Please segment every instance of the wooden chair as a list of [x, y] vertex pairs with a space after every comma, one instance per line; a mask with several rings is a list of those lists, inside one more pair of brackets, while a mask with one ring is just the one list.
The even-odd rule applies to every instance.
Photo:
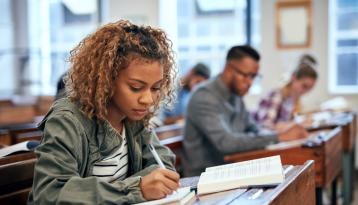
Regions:
[[32, 158], [27, 160], [14, 162], [0, 165], [0, 204], [4, 205], [7, 204], [26, 204], [29, 192], [30, 192], [33, 181], [34, 166], [36, 162], [36, 158]]
[[29, 152], [18, 153], [4, 157], [0, 158], [0, 166], [17, 162], [25, 161], [31, 159], [36, 158], [36, 157], [33, 151]]
[[36, 112], [35, 107], [34, 105], [23, 105], [19, 106], [6, 106], [0, 107], [0, 125], [2, 126], [7, 125], [24, 123], [28, 123], [32, 122]]
[[31, 133], [35, 134], [37, 130], [38, 132], [37, 124], [33, 123], [21, 123], [23, 124], [18, 124], [6, 126], [6, 127], [8, 130], [11, 137], [11, 145], [14, 144], [18, 143], [18, 141], [17, 139], [20, 134], [25, 133]]
[[1, 148], [1, 147], [6, 146], [12, 145], [11, 144], [11, 137], [8, 130], [6, 129], [0, 129], [0, 150]]
[[41, 141], [42, 136], [43, 132], [39, 130], [35, 130], [37, 131], [33, 131], [22, 133], [20, 133], [16, 135], [14, 140], [15, 140], [15, 144], [18, 143], [26, 141], [34, 140]]

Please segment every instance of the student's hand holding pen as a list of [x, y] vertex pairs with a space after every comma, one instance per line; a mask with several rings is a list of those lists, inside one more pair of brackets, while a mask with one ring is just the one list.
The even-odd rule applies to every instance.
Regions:
[[158, 168], [153, 171], [149, 174], [141, 178], [140, 187], [144, 198], [148, 200], [160, 199], [171, 193], [179, 188], [179, 181], [180, 177], [179, 174], [173, 171], [163, 168]]
[[278, 139], [279, 137], [279, 141], [286, 141], [298, 139], [302, 138], [306, 138], [308, 135], [308, 133], [303, 126], [296, 124], [293, 125], [285, 131], [280, 134], [279, 133]]
[[142, 191], [143, 197], [148, 200], [158, 199], [162, 198], [171, 193], [179, 188], [179, 181], [180, 177], [179, 174], [173, 171], [166, 169], [160, 157], [151, 143], [149, 142], [148, 147], [154, 158], [160, 167], [160, 168], [156, 169], [152, 172], [146, 176], [142, 177], [142, 179], [140, 183], [140, 187]]

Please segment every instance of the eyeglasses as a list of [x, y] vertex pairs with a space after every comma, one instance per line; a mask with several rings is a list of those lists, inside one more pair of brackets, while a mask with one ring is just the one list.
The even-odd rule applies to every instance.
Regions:
[[240, 75], [246, 79], [249, 78], [251, 80], [261, 79], [262, 77], [262, 75], [258, 73], [246, 73], [242, 71], [237, 67], [231, 64], [228, 65], [231, 66], [234, 70], [236, 73]]

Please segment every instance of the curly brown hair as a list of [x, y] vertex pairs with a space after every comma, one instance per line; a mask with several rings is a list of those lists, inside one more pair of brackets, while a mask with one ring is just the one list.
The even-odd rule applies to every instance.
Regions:
[[149, 120], [157, 111], [160, 103], [169, 106], [175, 99], [175, 81], [177, 73], [173, 56], [172, 43], [167, 37], [164, 31], [148, 26], [138, 26], [133, 24], [126, 20], [121, 20], [114, 23], [107, 24], [100, 28], [92, 34], [83, 39], [70, 53], [69, 59], [71, 67], [65, 79], [67, 96], [73, 101], [80, 103], [82, 112], [86, 114], [89, 118], [95, 117], [100, 120], [105, 120], [107, 115], [107, 107], [114, 94], [113, 85], [117, 78], [120, 70], [127, 68], [131, 62], [135, 60], [150, 61], [158, 61], [163, 66], [164, 76], [159, 99], [155, 102], [154, 107], [143, 119], [143, 123], [147, 126]]

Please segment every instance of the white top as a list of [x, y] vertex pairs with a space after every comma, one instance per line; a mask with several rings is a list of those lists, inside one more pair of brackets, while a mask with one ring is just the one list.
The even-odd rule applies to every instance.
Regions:
[[123, 128], [121, 136], [123, 138], [123, 142], [119, 148], [114, 153], [100, 161], [94, 164], [93, 169], [92, 175], [100, 178], [108, 182], [112, 182], [116, 180], [122, 180], [126, 178], [128, 170], [128, 149], [126, 137], [125, 132], [125, 128], [123, 125]]

